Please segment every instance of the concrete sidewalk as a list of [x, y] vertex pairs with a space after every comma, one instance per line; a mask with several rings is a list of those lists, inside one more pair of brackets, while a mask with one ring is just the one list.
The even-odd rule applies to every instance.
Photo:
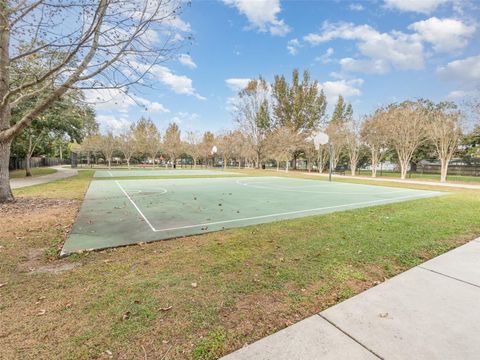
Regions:
[[17, 179], [10, 179], [10, 185], [12, 189], [16, 189], [46, 183], [66, 178], [77, 175], [77, 170], [68, 168], [64, 168], [61, 166], [51, 167], [57, 170], [55, 173], [41, 176], [21, 178]]
[[311, 317], [224, 357], [225, 360], [268, 359], [282, 360], [303, 359], [480, 359], [480, 238], [479, 238], [386, 281], [377, 286]]
[[[384, 182], [400, 183], [409, 184], [424, 185], [445, 187], [452, 188], [459, 188], [480, 190], [480, 185], [469, 184], [457, 183], [449, 183], [451, 182], [443, 183], [434, 181], [414, 180], [407, 180], [386, 178], [384, 177], [375, 178], [364, 176], [360, 176], [340, 175], [336, 174], [332, 176], [332, 178], [343, 179], [341, 178], [348, 179], [365, 180], [369, 181]], [[308, 175], [328, 177], [328, 174], [322, 173], [323, 174], [311, 172], [310, 173], [304, 171], [303, 175]]]

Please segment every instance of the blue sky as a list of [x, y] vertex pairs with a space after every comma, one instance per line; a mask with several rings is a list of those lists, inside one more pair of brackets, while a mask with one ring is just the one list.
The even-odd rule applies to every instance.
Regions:
[[252, 0], [195, 1], [185, 9], [178, 22], [178, 33], [191, 33], [194, 39], [192, 44], [183, 48], [176, 59], [164, 64], [158, 71], [155, 89], [142, 88], [135, 91], [135, 99], [149, 109], [144, 111], [135, 102], [120, 95], [112, 101], [96, 105], [98, 117], [103, 129], [119, 130], [143, 115], [151, 117], [162, 130], [172, 121], [178, 122], [182, 130], [211, 131], [217, 132], [234, 127], [228, 104], [241, 85], [250, 79], [261, 75], [271, 81], [275, 74], [284, 74], [289, 78], [293, 68], [309, 70], [313, 78], [321, 84], [328, 97], [330, 108], [339, 94], [343, 95], [353, 104], [355, 116], [359, 117], [370, 112], [380, 105], [411, 98], [424, 97], [437, 101], [445, 99], [459, 101], [478, 95], [480, 80], [480, 44], [479, 37], [480, 5], [479, 1], [457, 0], [304, 1]]

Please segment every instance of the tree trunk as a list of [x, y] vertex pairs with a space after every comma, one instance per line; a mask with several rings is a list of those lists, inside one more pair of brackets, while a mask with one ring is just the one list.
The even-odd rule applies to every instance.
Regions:
[[351, 176], [355, 176], [356, 174], [356, 164], [351, 164]]
[[9, 168], [10, 155], [11, 141], [4, 143], [0, 141], [0, 203], [10, 202], [15, 201], [10, 187]]
[[130, 158], [125, 159], [127, 160], [127, 166], [130, 171]]
[[26, 177], [31, 177], [32, 175], [31, 170], [31, 166], [30, 162], [32, 154], [32, 128], [28, 129], [28, 146], [25, 159], [25, 165]]
[[[9, 19], [6, 15], [8, 6], [6, 1], [2, 1], [0, 5], [1, 16], [0, 17], [0, 99], [3, 99], [8, 92], [10, 83], [10, 56], [9, 52], [10, 34], [10, 28]], [[0, 138], [0, 203], [11, 202], [15, 200], [11, 191], [10, 185], [9, 164], [12, 138]], [[7, 104], [0, 108], [0, 133], [9, 128], [10, 127], [11, 113], [11, 109], [8, 101]]]
[[278, 173], [279, 169], [279, 161], [276, 161], [276, 170]]
[[111, 160], [109, 157], [108, 162], [108, 169], [111, 169]]
[[448, 167], [449, 163], [448, 159], [441, 159], [441, 175], [440, 182], [445, 183], [447, 180]]
[[31, 166], [30, 161], [31, 163], [31, 158], [30, 154], [27, 154], [25, 158], [25, 171], [26, 177], [31, 177], [32, 175], [31, 170]]
[[401, 178], [402, 180], [406, 179], [406, 177], [408, 169], [408, 161], [400, 161], [401, 173]]
[[61, 161], [63, 160], [63, 156], [62, 145], [60, 142], [59, 147], [59, 157]]
[[377, 154], [375, 149], [376, 148], [372, 147], [371, 158], [372, 156], [371, 167], [371, 177], [375, 178], [376, 177], [378, 162], [378, 157], [375, 155]]
[[285, 172], [288, 172], [289, 168], [289, 162], [287, 159], [286, 164]]

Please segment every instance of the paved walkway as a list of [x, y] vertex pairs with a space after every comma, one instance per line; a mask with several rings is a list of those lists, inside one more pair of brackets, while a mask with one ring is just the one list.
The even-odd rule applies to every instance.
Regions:
[[11, 188], [14, 189], [37, 185], [66, 178], [77, 175], [77, 169], [64, 168], [60, 166], [56, 166], [51, 168], [58, 170], [55, 173], [41, 176], [20, 178], [16, 179], [11, 179], [10, 182]]
[[[415, 180], [411, 180], [405, 179], [406, 180], [385, 178], [385, 177], [376, 178], [360, 176], [338, 175], [333, 175], [334, 178], [354, 179], [371, 181], [384, 182], [403, 183], [408, 184], [425, 185], [445, 187], [456, 188], [475, 189], [480, 190], [480, 185], [476, 185], [456, 183], [442, 183], [434, 181]], [[303, 175], [310, 175], [328, 177], [328, 174], [322, 174], [311, 172], [304, 172]]]
[[480, 238], [464, 245], [390, 279], [379, 285], [322, 312], [237, 351], [223, 358], [224, 360], [269, 359], [275, 360], [346, 359], [480, 359], [480, 353], [480, 260]]

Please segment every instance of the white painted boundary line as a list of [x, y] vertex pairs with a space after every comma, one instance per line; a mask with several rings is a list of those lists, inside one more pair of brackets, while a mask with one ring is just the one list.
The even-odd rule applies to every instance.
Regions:
[[139, 208], [135, 203], [124, 189], [119, 183], [116, 179], [115, 182], [120, 189], [129, 200], [141, 216], [142, 216], [146, 223], [150, 226], [151, 230], [155, 232], [156, 231], [155, 229], [148, 219], [142, 212]]
[[324, 207], [302, 210], [287, 212], [251, 217], [221, 221], [184, 226], [171, 228], [161, 229], [153, 229], [154, 232], [158, 232], [171, 231], [205, 226], [221, 224], [251, 220], [273, 217], [303, 213], [330, 209], [334, 209], [353, 206], [362, 205], [372, 204], [392, 201], [411, 198], [415, 198], [432, 197], [432, 194], [418, 194], [414, 195], [400, 197], [388, 199], [384, 199], [369, 201], [360, 202], [334, 206]]
[[112, 176], [113, 178], [113, 175], [111, 171], [108, 171], [108, 172], [111, 178]]
[[[279, 187], [263, 185], [264, 183], [260, 181], [245, 183], [241, 182], [241, 178], [235, 182], [240, 185], [253, 188], [270, 190], [279, 191], [283, 191], [303, 193], [324, 194], [334, 194], [357, 195], [368, 195], [367, 193], [361, 192], [341, 191], [318, 191], [302, 190], [298, 190], [294, 188], [284, 187]], [[407, 189], [403, 190], [397, 190], [385, 192], [380, 192], [373, 195], [384, 195], [415, 191], [418, 191], [414, 189]], [[311, 187], [318, 187], [323, 190], [327, 187], [319, 184], [319, 185], [308, 186]], [[373, 186], [366, 185], [370, 188]], [[255, 185], [259, 183], [261, 185]], [[299, 187], [302, 188], [302, 186]]]

